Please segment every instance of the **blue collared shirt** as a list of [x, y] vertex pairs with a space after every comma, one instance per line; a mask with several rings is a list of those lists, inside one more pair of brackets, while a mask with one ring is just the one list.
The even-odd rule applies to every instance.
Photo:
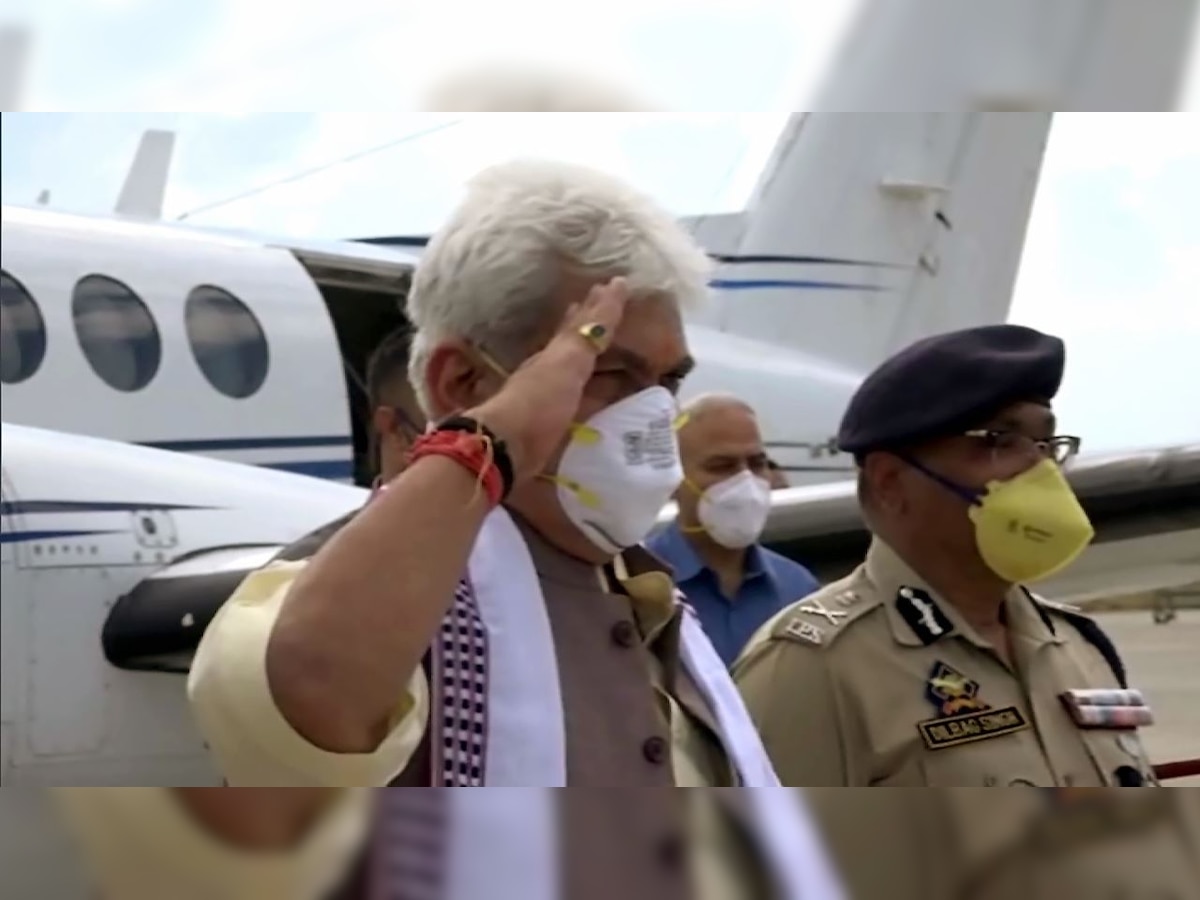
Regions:
[[764, 622], [784, 607], [818, 589], [819, 584], [811, 573], [798, 563], [757, 544], [748, 548], [744, 578], [736, 596], [730, 600], [722, 593], [717, 575], [707, 567], [675, 523], [647, 540], [649, 550], [673, 567], [676, 584], [699, 615], [705, 630], [721, 658], [730, 666], [753, 634]]

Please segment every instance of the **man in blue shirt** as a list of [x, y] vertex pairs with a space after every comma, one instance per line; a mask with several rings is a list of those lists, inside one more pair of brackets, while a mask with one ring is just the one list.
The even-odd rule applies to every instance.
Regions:
[[800, 565], [758, 544], [771, 505], [768, 460], [754, 410], [740, 399], [726, 395], [706, 395], [695, 399], [684, 410], [679, 436], [685, 479], [676, 495], [680, 513], [674, 523], [647, 541], [648, 548], [673, 567], [677, 584], [697, 612], [713, 644], [726, 664], [731, 666], [741, 649], [759, 626], [785, 606], [815, 591], [819, 586], [810, 572]]

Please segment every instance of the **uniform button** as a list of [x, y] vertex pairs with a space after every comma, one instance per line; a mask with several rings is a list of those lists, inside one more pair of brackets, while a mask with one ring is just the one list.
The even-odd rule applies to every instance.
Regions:
[[647, 739], [642, 746], [644, 757], [653, 764], [658, 765], [662, 764], [667, 760], [669, 747], [666, 740], [658, 736], [654, 736]]
[[661, 837], [655, 848], [655, 852], [660, 863], [665, 867], [671, 869], [677, 869], [681, 867], [685, 859], [686, 849], [686, 843], [681, 834], [671, 833]]
[[613, 641], [619, 646], [626, 648], [630, 648], [635, 645], [637, 638], [637, 632], [634, 624], [627, 620], [620, 620], [611, 628], [611, 636]]

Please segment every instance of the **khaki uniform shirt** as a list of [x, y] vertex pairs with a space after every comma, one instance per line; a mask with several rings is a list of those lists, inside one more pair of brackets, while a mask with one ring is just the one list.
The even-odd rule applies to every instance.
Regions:
[[[680, 616], [669, 571], [644, 550], [630, 549], [607, 573], [560, 553], [518, 519], [541, 583], [557, 649], [567, 738], [567, 769], [569, 786], [660, 788], [653, 790], [592, 792], [586, 812], [573, 800], [566, 801], [564, 845], [569, 897], [691, 898], [690, 884], [697, 882], [716, 900], [740, 900], [756, 887], [762, 868], [734, 813], [706, 792], [674, 792], [672, 786], [734, 786], [734, 769], [719, 739], [715, 717], [680, 661]], [[316, 748], [293, 730], [275, 705], [266, 677], [265, 656], [269, 634], [289, 588], [307, 562], [277, 562], [249, 576], [209, 625], [197, 652], [189, 681], [189, 697], [198, 724], [230, 785], [337, 786], [429, 785], [429, 690], [425, 672], [415, 671], [406, 696], [398, 699], [391, 731], [372, 754], [335, 754]], [[680, 872], [682, 857], [693, 859], [692, 869]], [[691, 854], [678, 852], [684, 842], [693, 845]]]
[[1077, 728], [1059, 698], [1065, 690], [1120, 687], [1106, 659], [1058, 609], [1015, 588], [1006, 600], [1005, 613], [1013, 650], [1011, 666], [943, 598], [939, 598], [891, 549], [876, 539], [864, 564], [848, 577], [783, 610], [753, 637], [734, 669], [735, 677], [783, 783], [795, 786], [1096, 786], [1117, 784], [1115, 770], [1132, 766], [1149, 782], [1152, 773], [1136, 731]]
[[[1112, 789], [1065, 800], [1043, 800], [1042, 809], [1006, 843], [998, 845], [990, 855], [977, 854], [962, 886], [962, 900], [1200, 900], [1200, 796], [1194, 790], [1124, 791]], [[970, 809], [961, 804], [951, 812], [961, 829], [978, 817], [978, 808]]]
[[1200, 896], [1200, 792], [1097, 789], [1069, 802], [1054, 799], [1042, 791], [992, 791], [968, 788], [921, 791], [813, 788], [804, 793], [856, 900], [1198, 900]]

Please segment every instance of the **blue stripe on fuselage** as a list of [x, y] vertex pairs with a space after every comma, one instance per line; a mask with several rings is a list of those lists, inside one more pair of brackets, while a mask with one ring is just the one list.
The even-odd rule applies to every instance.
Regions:
[[350, 435], [337, 435], [335, 436], [305, 436], [268, 438], [260, 437], [228, 438], [139, 442], [141, 446], [177, 452], [196, 453], [259, 449], [296, 449], [322, 447], [352, 449], [353, 443]]
[[120, 533], [112, 530], [44, 530], [40, 531], [14, 531], [0, 533], [0, 543], [18, 543], [101, 535]]
[[787, 279], [718, 279], [709, 281], [710, 287], [719, 290], [735, 291], [773, 289], [828, 290], [853, 290], [879, 292], [887, 289], [878, 285], [856, 284], [817, 280]]

